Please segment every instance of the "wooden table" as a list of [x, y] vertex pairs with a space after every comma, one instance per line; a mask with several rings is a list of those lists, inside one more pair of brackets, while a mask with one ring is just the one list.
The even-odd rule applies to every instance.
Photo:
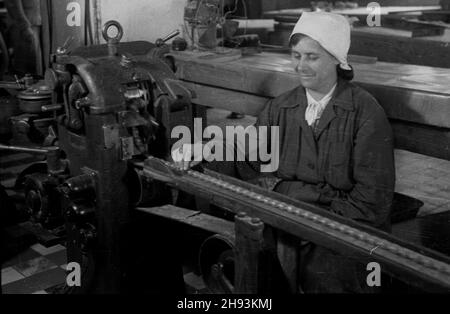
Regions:
[[[372, 93], [385, 110], [391, 122], [395, 135], [396, 147], [439, 158], [450, 160], [450, 69], [381, 62], [374, 63], [353, 63], [355, 74], [354, 82]], [[285, 54], [265, 53], [249, 56], [230, 55], [206, 52], [201, 53], [185, 51], [172, 53], [176, 60], [177, 74], [197, 95], [195, 103], [224, 109], [250, 115], [257, 115], [267, 100], [297, 86], [299, 81], [291, 63], [290, 56]]]

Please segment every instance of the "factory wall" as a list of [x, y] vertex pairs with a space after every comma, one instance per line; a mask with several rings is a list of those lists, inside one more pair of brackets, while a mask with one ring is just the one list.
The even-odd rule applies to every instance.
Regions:
[[[129, 0], [125, 1], [113, 0], [94, 0], [97, 4], [97, 30], [100, 36], [98, 37], [103, 43], [100, 27], [107, 21], [113, 19], [119, 21], [122, 25], [124, 29], [124, 36], [123, 41], [139, 40], [154, 41], [176, 29], [183, 30], [183, 18], [184, 10], [187, 0]], [[261, 13], [265, 11], [309, 6], [310, 0], [245, 0], [252, 9]], [[399, 6], [397, 5], [411, 6], [438, 5], [441, 0], [379, 0], [378, 2], [383, 6]], [[374, 0], [361, 0], [356, 1], [361, 7]], [[230, 0], [223, 0], [227, 3]]]
[[[111, 0], [97, 0], [100, 21], [99, 25], [103, 25], [108, 20], [116, 20], [121, 23], [124, 30], [124, 36], [122, 41], [143, 40], [154, 42], [155, 40], [164, 36], [176, 29], [180, 29], [180, 27], [183, 23], [184, 8], [187, 2], [186, 0], [129, 0], [125, 1]], [[102, 42], [104, 40], [100, 35]]]

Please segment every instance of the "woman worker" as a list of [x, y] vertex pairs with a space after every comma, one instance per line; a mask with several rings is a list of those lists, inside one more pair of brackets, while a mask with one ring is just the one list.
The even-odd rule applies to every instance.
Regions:
[[[395, 181], [395, 175], [392, 132], [384, 111], [373, 97], [366, 91], [350, 82], [354, 74], [347, 61], [347, 55], [350, 45], [350, 26], [344, 16], [325, 12], [303, 12], [290, 37], [291, 52], [300, 86], [271, 100], [260, 114], [257, 122], [257, 126], [279, 126], [279, 167], [272, 177], [264, 176], [264, 186], [298, 200], [316, 204], [339, 215], [385, 230], [390, 229], [390, 213]], [[360, 265], [350, 256], [345, 256], [308, 242], [303, 242], [299, 247], [299, 281], [301, 291], [311, 293], [371, 292], [366, 283], [367, 272], [364, 264]], [[232, 174], [245, 179], [252, 176], [242, 173], [245, 167], [235, 166]], [[184, 169], [191, 166], [187, 159], [177, 164]]]

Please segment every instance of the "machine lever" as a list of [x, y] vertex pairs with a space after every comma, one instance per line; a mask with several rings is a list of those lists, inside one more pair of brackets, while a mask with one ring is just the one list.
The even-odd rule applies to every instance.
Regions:
[[21, 152], [30, 153], [42, 154], [46, 154], [52, 151], [59, 149], [60, 148], [52, 146], [48, 147], [27, 147], [13, 146], [9, 146], [0, 144], [0, 150], [4, 150]]
[[63, 108], [63, 104], [53, 104], [51, 105], [45, 105], [41, 107], [41, 110], [44, 112], [55, 111], [59, 110]]
[[180, 30], [177, 29], [166, 36], [162, 39], [157, 39], [156, 44], [159, 47], [163, 45], [166, 42], [171, 39], [180, 34]]
[[68, 51], [68, 49], [74, 40], [74, 38], [73, 36], [69, 36], [60, 48], [59, 46], [56, 51], [58, 55], [62, 55], [67, 53]]

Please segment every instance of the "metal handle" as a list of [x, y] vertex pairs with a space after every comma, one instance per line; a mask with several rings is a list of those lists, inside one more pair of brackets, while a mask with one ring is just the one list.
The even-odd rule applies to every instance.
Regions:
[[45, 105], [41, 107], [41, 110], [44, 112], [55, 111], [59, 110], [63, 108], [63, 104], [53, 104], [51, 105]]
[[156, 44], [158, 47], [162, 45], [169, 40], [180, 34], [180, 30], [176, 29], [178, 30], [175, 30], [163, 38], [156, 41]]
[[178, 30], [175, 30], [171, 33], [167, 35], [167, 36], [162, 39], [163, 42], [167, 42], [169, 40], [180, 34], [180, 30], [176, 29]]
[[42, 154], [46, 154], [52, 151], [58, 150], [59, 148], [55, 146], [43, 147], [27, 147], [13, 146], [9, 146], [0, 144], [0, 150], [5, 150], [21, 152], [30, 153]]

